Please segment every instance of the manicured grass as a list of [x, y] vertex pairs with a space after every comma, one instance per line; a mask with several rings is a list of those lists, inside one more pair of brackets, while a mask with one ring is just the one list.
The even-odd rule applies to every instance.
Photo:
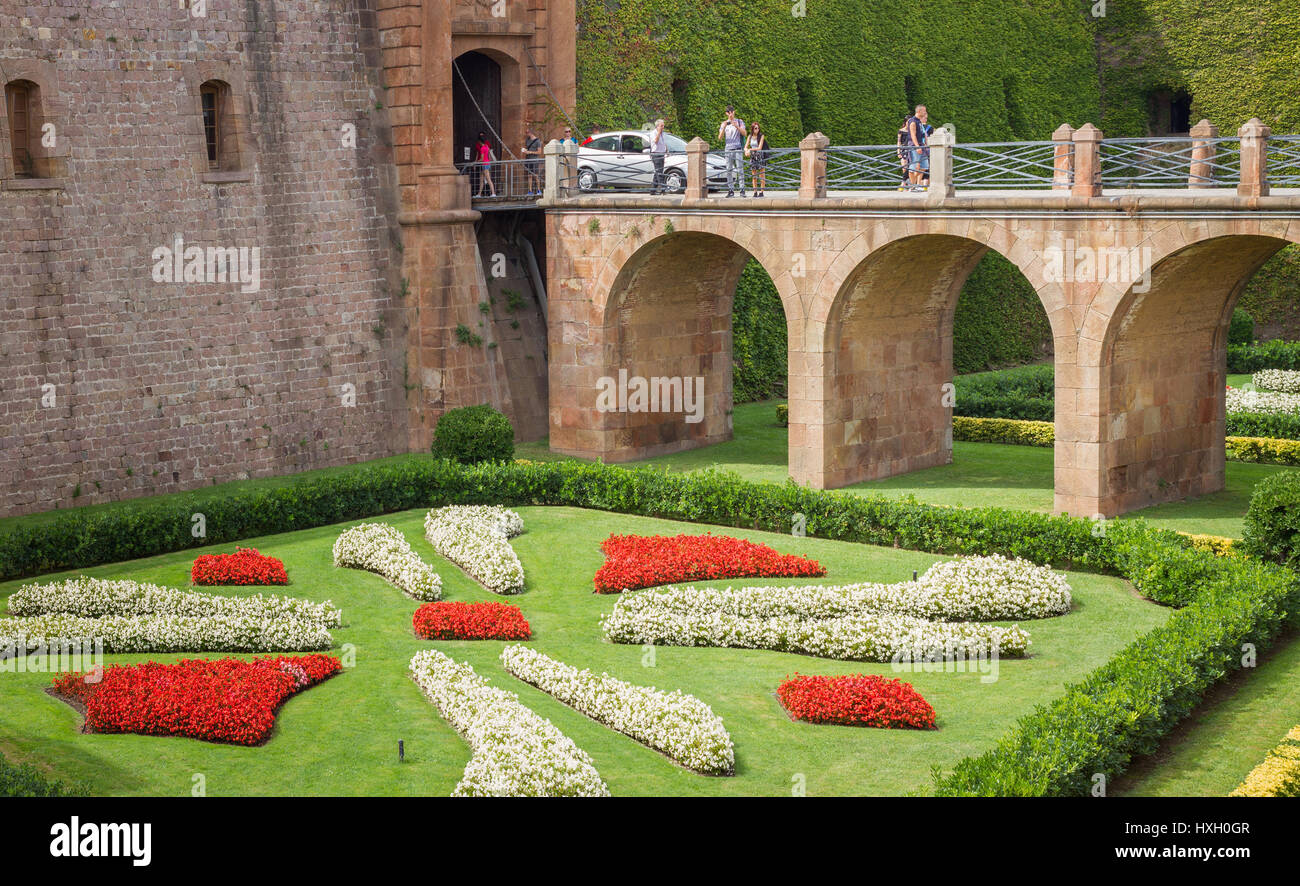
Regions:
[[[79, 734], [74, 710], [43, 693], [50, 675], [6, 673], [0, 683], [0, 750], [15, 760], [33, 761], [65, 780], [87, 782], [95, 793], [188, 795], [201, 774], [208, 794], [446, 795], [468, 761], [469, 750], [407, 677], [407, 661], [416, 650], [432, 646], [470, 663], [494, 684], [517, 692], [524, 703], [550, 719], [590, 754], [615, 795], [787, 795], [801, 782], [809, 794], [901, 794], [926, 787], [931, 765], [950, 766], [963, 756], [983, 751], [1035, 705], [1049, 701], [1137, 636], [1162, 623], [1169, 611], [1138, 598], [1124, 581], [1106, 576], [1071, 575], [1078, 608], [1066, 617], [1024, 623], [1034, 642], [1031, 659], [1000, 662], [997, 681], [983, 684], [980, 673], [894, 673], [888, 665], [839, 662], [765, 651], [624, 646], [604, 643], [597, 621], [616, 599], [592, 594], [592, 578], [602, 559], [598, 545], [608, 534], [702, 532], [704, 527], [572, 508], [523, 508], [525, 533], [513, 541], [528, 575], [526, 593], [508, 600], [522, 607], [534, 630], [534, 646], [570, 664], [608, 671], [621, 679], [698, 694], [723, 718], [737, 745], [737, 777], [710, 778], [684, 771], [653, 751], [605, 728], [506, 674], [498, 662], [501, 642], [427, 642], [413, 637], [409, 620], [418, 605], [372, 574], [332, 568], [330, 548], [342, 525], [245, 541], [285, 561], [292, 584], [276, 592], [336, 602], [346, 618], [335, 639], [355, 653], [355, 668], [286, 702], [271, 742], [260, 748], [222, 746], [180, 738]], [[910, 681], [939, 712], [937, 732], [890, 731], [793, 723], [773, 696], [780, 679], [795, 674], [881, 673]], [[825, 581], [900, 580], [940, 559], [933, 555], [767, 533], [720, 530], [818, 559], [829, 571]], [[443, 577], [446, 600], [498, 600], [433, 552], [421, 534], [422, 510], [388, 516]], [[87, 570], [98, 577], [129, 577], [183, 587], [193, 556], [230, 547], [200, 549]], [[110, 662], [175, 661], [185, 655], [110, 656]], [[397, 763], [397, 740], [406, 741], [407, 762]], [[21, 584], [13, 581], [0, 587], [4, 598]]]
[[[1053, 507], [1053, 451], [1049, 448], [956, 441], [951, 464], [848, 487], [844, 491], [900, 497], [910, 495], [925, 503], [962, 507], [993, 506], [1049, 513]], [[734, 439], [714, 446], [634, 463], [662, 466], [677, 472], [711, 467], [732, 471], [752, 481], [786, 482], [787, 431], [775, 423], [776, 401], [737, 406], [734, 415]], [[1164, 528], [1238, 538], [1241, 534], [1243, 518], [1255, 485], [1269, 476], [1292, 468], [1228, 461], [1225, 490], [1194, 499], [1154, 506], [1124, 516], [1145, 518]], [[545, 441], [519, 447], [518, 457], [534, 459], [556, 458], [545, 449]]]
[[1241, 670], [1212, 690], [1194, 713], [1164, 741], [1157, 752], [1136, 762], [1131, 771], [1111, 785], [1111, 795], [1146, 796], [1227, 796], [1300, 719], [1300, 634], [1279, 641], [1257, 668]]

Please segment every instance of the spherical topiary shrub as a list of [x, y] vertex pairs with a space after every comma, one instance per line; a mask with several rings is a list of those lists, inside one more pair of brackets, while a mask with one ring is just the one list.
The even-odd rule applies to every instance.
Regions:
[[508, 418], [487, 404], [457, 408], [444, 412], [437, 424], [431, 449], [435, 456], [467, 464], [489, 461], [510, 461], [514, 454], [514, 430]]
[[1248, 345], [1252, 343], [1254, 338], [1254, 321], [1252, 315], [1239, 308], [1234, 310], [1228, 332], [1228, 343], [1235, 345]]
[[1300, 472], [1286, 471], [1264, 480], [1255, 487], [1245, 519], [1242, 544], [1247, 552], [1268, 560], [1289, 566], [1294, 569], [1300, 569]]

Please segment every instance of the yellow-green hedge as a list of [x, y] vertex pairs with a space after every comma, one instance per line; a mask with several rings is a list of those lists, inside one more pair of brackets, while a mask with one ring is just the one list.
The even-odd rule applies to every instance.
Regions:
[[[1050, 422], [954, 416], [953, 421], [953, 438], [957, 441], [998, 443], [1047, 447], [1054, 445], [1054, 425]], [[1228, 436], [1225, 441], [1228, 458], [1245, 462], [1300, 466], [1300, 441], [1288, 439]]]
[[1229, 796], [1240, 797], [1300, 797], [1300, 726], [1295, 726], [1279, 745], [1270, 751], [1264, 761], [1249, 773], [1244, 780]]
[[1054, 445], [1054, 424], [1049, 422], [1008, 419], [953, 416], [953, 439], [958, 441], [997, 443], [1049, 447]]
[[1198, 534], [1180, 532], [1191, 540], [1193, 547], [1198, 550], [1207, 551], [1219, 556], [1230, 556], [1235, 553], [1234, 548], [1235, 539], [1225, 537], [1205, 534]]
[[788, 404], [778, 404], [776, 407], [776, 417], [778, 425], [784, 427], [788, 426], [789, 420], [789, 409]]
[[1288, 439], [1228, 436], [1226, 440], [1228, 457], [1245, 462], [1268, 463], [1295, 466], [1300, 466], [1300, 441]]

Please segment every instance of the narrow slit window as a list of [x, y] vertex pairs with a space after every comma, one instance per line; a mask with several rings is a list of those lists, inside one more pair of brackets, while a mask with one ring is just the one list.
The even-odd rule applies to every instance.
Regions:
[[220, 169], [222, 160], [221, 127], [222, 101], [221, 90], [217, 84], [209, 83], [201, 86], [201, 99], [203, 123], [208, 169], [213, 170]]
[[30, 87], [22, 82], [6, 86], [6, 99], [15, 176], [25, 178], [34, 176], [34, 166], [31, 148], [31, 132], [32, 96]]

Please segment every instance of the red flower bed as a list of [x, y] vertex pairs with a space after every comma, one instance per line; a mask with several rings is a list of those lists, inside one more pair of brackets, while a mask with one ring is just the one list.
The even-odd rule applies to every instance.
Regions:
[[856, 674], [841, 676], [796, 676], [781, 683], [777, 692], [780, 702], [793, 717], [814, 723], [889, 728], [935, 729], [935, 710], [912, 686], [897, 679], [888, 680], [878, 675]]
[[115, 665], [104, 669], [98, 682], [86, 682], [84, 674], [73, 673], [54, 679], [54, 692], [86, 705], [85, 727], [88, 732], [186, 736], [203, 740], [250, 745], [260, 744], [270, 737], [278, 707], [289, 697], [340, 672], [341, 660], [327, 655], [265, 657], [253, 659], [185, 660], [172, 664]]
[[598, 593], [612, 593], [679, 582], [746, 577], [812, 577], [825, 575], [826, 570], [816, 561], [796, 555], [781, 554], [767, 545], [729, 537], [707, 534], [700, 536], [679, 535], [674, 537], [654, 536], [612, 535], [601, 545], [607, 559], [595, 575], [595, 588]]
[[191, 580], [196, 585], [286, 585], [288, 581], [286, 570], [281, 560], [261, 554], [254, 548], [238, 548], [235, 554], [202, 555], [195, 559], [191, 573]]
[[433, 640], [528, 640], [531, 636], [531, 630], [519, 607], [503, 603], [489, 602], [468, 603], [456, 602], [432, 602], [421, 606], [414, 614], [413, 627], [417, 636]]

